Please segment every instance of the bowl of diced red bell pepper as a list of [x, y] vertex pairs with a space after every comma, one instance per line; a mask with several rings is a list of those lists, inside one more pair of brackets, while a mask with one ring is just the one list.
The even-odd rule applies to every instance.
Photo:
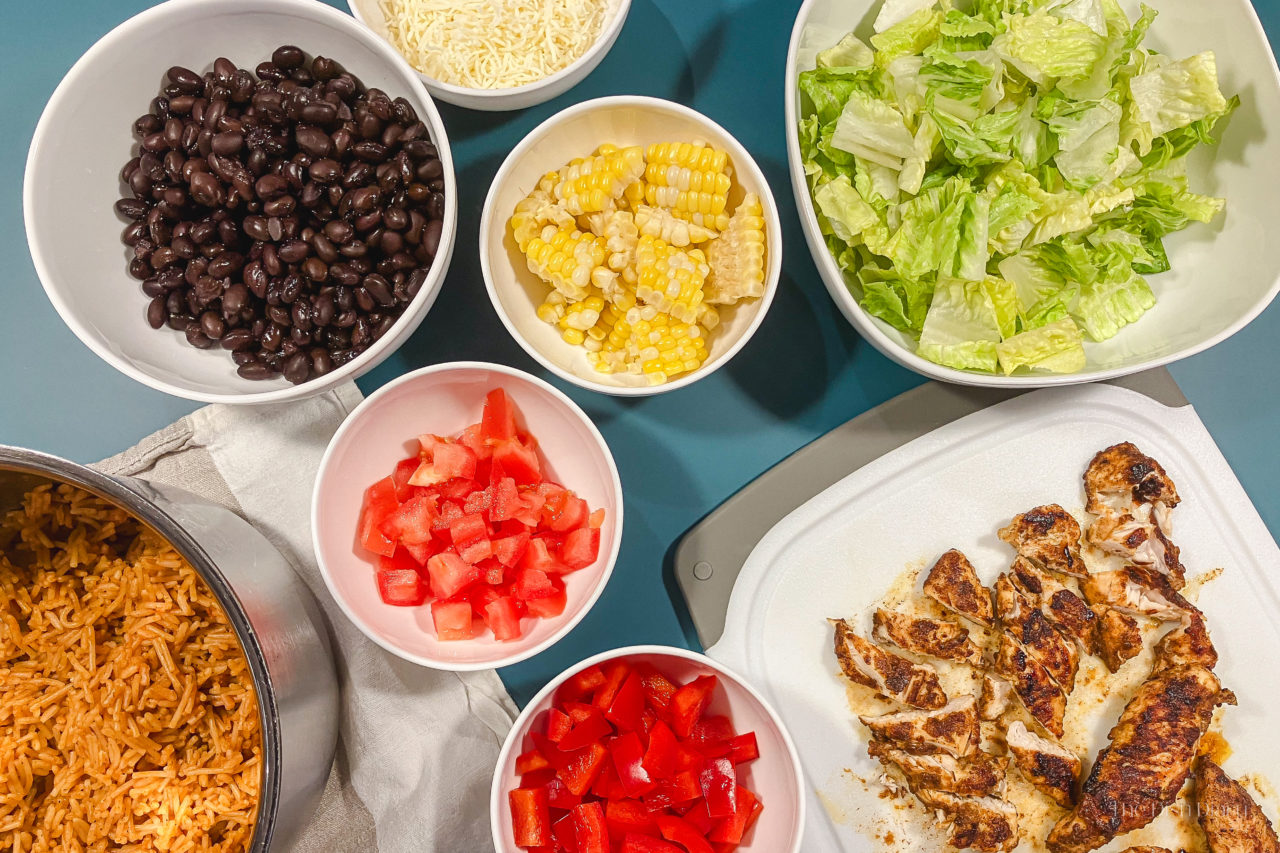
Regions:
[[524, 372], [494, 364], [466, 362], [440, 365], [409, 373], [377, 391], [353, 411], [335, 435], [321, 463], [313, 498], [313, 536], [318, 562], [329, 589], [348, 617], [375, 642], [405, 659], [434, 668], [465, 670], [509, 665], [538, 653], [567, 633], [593, 605], [611, 574], [621, 540], [622, 494], [617, 469], [605, 441], [586, 414], [557, 389]]
[[528, 705], [515, 724], [500, 755], [491, 790], [491, 823], [497, 853], [748, 853], [799, 853], [804, 817], [799, 759], [780, 719], [764, 699], [735, 674], [703, 655], [672, 647], [636, 646], [602, 654], [576, 665], [551, 682]]

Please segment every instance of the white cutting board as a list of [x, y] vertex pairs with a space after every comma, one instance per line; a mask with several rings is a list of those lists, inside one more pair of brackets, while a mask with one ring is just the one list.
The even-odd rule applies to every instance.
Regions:
[[[1079, 517], [1084, 503], [1082, 475], [1094, 452], [1128, 439], [1165, 466], [1184, 500], [1173, 513], [1174, 535], [1190, 577], [1221, 566], [1225, 571], [1198, 594], [1222, 659], [1216, 671], [1237, 695], [1241, 706], [1225, 710], [1223, 732], [1235, 752], [1225, 766], [1229, 774], [1261, 773], [1280, 783], [1280, 680], [1276, 677], [1280, 648], [1280, 550], [1192, 407], [1170, 408], [1136, 392], [1102, 384], [1033, 392], [967, 416], [905, 445], [854, 472], [780, 521], [757, 545], [734, 586], [723, 637], [707, 654], [743, 672], [773, 702], [793, 735], [806, 773], [809, 799], [805, 851], [878, 851], [877, 820], [893, 810], [893, 801], [878, 797], [878, 786], [849, 785], [846, 770], [874, 779], [876, 766], [865, 752], [866, 735], [849, 710], [845, 684], [834, 661], [829, 617], [856, 617], [864, 627], [867, 612], [905, 569], [926, 564], [951, 547], [963, 550], [987, 583], [1010, 564], [1013, 552], [994, 534], [1012, 515], [1041, 504], [1058, 502]], [[1096, 734], [1089, 761], [1105, 740], [1106, 724]]]

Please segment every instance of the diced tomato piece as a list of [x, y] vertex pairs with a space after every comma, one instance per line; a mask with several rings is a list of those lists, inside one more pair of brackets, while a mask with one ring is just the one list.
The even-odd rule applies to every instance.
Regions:
[[673, 729], [680, 737], [688, 737], [710, 702], [718, 681], [714, 675], [701, 676], [679, 689], [672, 698], [670, 709]]
[[572, 491], [564, 491], [557, 497], [549, 498], [543, 510], [543, 519], [551, 530], [563, 533], [587, 526], [589, 518], [589, 509], [586, 501], [578, 497]]
[[475, 481], [464, 478], [453, 478], [445, 481], [434, 487], [442, 498], [446, 498], [464, 503], [467, 497], [476, 489]]
[[600, 711], [590, 706], [581, 706], [588, 711], [580, 720], [576, 720], [572, 730], [559, 741], [559, 748], [566, 752], [576, 750], [600, 741], [613, 733], [612, 727]]
[[[582, 796], [591, 788], [607, 760], [607, 749], [597, 741], [582, 749], [569, 753], [562, 769], [558, 771], [568, 790], [575, 795]], [[554, 760], [549, 755], [548, 760]]]
[[481, 433], [485, 440], [499, 441], [516, 438], [515, 409], [502, 388], [495, 388], [486, 395], [481, 422]]
[[434, 450], [432, 465], [436, 475], [443, 479], [474, 479], [476, 472], [477, 456], [470, 448], [463, 444], [455, 443], [437, 444]]
[[[464, 429], [457, 441], [471, 450], [479, 462], [490, 460], [492, 453], [492, 446], [485, 441], [482, 435], [480, 424], [473, 424]], [[479, 471], [477, 471], [476, 479], [488, 480], [479, 476]]]
[[531, 598], [535, 598], [551, 594], [554, 590], [551, 578], [543, 572], [535, 569], [520, 569], [517, 574], [513, 586], [513, 591], [516, 596], [526, 601]]
[[556, 708], [552, 708], [549, 712], [547, 730], [547, 738], [557, 744], [572, 728], [572, 721], [567, 714]]
[[431, 542], [416, 544], [406, 543], [402, 542], [401, 545], [406, 552], [410, 555], [420, 568], [425, 566], [430, 557], [437, 551]]
[[538, 570], [546, 574], [563, 574], [569, 570], [560, 560], [552, 556], [545, 540], [538, 538], [532, 538], [528, 544], [520, 562], [521, 568]]
[[599, 802], [579, 804], [572, 809], [570, 813], [574, 819], [574, 832], [578, 853], [609, 853], [609, 840], [604, 810]]
[[526, 531], [522, 531], [513, 535], [492, 540], [492, 546], [493, 554], [502, 565], [509, 567], [514, 567], [519, 563], [530, 541], [530, 534]]
[[684, 849], [676, 845], [661, 839], [638, 834], [630, 834], [625, 836], [622, 844], [617, 853], [685, 853]]
[[[479, 538], [456, 546], [459, 555], [466, 563], [477, 564], [490, 559], [493, 555], [492, 542], [486, 538]], [[501, 583], [502, 572], [498, 572], [499, 581], [489, 581], [493, 583]]]
[[450, 443], [449, 439], [433, 434], [425, 433], [418, 436], [419, 452], [420, 457], [429, 460], [433, 457], [434, 451], [437, 445]]
[[536, 484], [542, 481], [541, 467], [536, 450], [526, 445], [517, 439], [508, 439], [497, 443], [494, 447], [493, 458], [495, 464], [501, 465], [505, 475], [514, 479], [517, 484]]
[[600, 544], [600, 530], [592, 528], [585, 527], [572, 530], [566, 536], [561, 549], [561, 558], [564, 564], [571, 569], [577, 570], [589, 566], [595, 562], [598, 556]]
[[598, 508], [590, 514], [588, 524], [590, 528], [597, 529], [602, 528], [606, 515], [605, 508]]
[[391, 570], [379, 570], [376, 577], [380, 596], [384, 603], [397, 606], [417, 606], [425, 603], [427, 592], [416, 569], [393, 569]]
[[628, 799], [615, 799], [607, 802], [605, 806], [606, 818], [611, 839], [620, 840], [629, 835], [657, 835], [657, 829], [652, 813], [639, 801]]
[[567, 594], [563, 583], [556, 578], [551, 578], [552, 590], [549, 594], [524, 599], [524, 603], [529, 613], [539, 618], [548, 618], [559, 616], [564, 610], [567, 604]]
[[404, 547], [398, 547], [392, 556], [377, 555], [377, 568], [381, 571], [408, 570], [417, 571], [420, 566], [415, 557]]
[[697, 778], [692, 771], [680, 771], [667, 780], [659, 780], [653, 791], [643, 797], [644, 804], [652, 809], [668, 807], [691, 802], [702, 796]]
[[748, 732], [728, 740], [729, 752], [728, 757], [736, 765], [738, 765], [759, 759], [760, 754], [756, 734], [752, 732]]
[[472, 491], [464, 500], [463, 508], [465, 513], [470, 514], [474, 513], [485, 514], [489, 512], [493, 499], [493, 493], [491, 487]]
[[570, 809], [580, 803], [583, 798], [569, 791], [559, 776], [555, 776], [544, 785], [548, 793], [549, 804], [552, 808], [565, 810]]
[[431, 487], [444, 482], [447, 478], [437, 472], [433, 463], [429, 460], [422, 460], [408, 481], [410, 486]]
[[515, 843], [521, 847], [546, 846], [553, 842], [551, 820], [546, 789], [529, 789], [521, 788], [509, 791], [509, 800], [512, 816], [512, 824]]
[[439, 505], [439, 514], [432, 526], [433, 531], [444, 538], [448, 538], [451, 524], [464, 515], [461, 505], [453, 500], [442, 500]]
[[362, 547], [371, 552], [385, 556], [393, 556], [396, 542], [381, 531], [380, 527], [386, 518], [398, 508], [393, 480], [389, 477], [375, 483], [366, 490], [364, 504], [359, 524], [359, 536]]
[[672, 699], [678, 690], [677, 686], [650, 664], [642, 663], [636, 667], [641, 676], [641, 681], [648, 703], [658, 712], [665, 712], [668, 708]]
[[[569, 812], [555, 822], [553, 826], [553, 833], [557, 851], [563, 851], [563, 853], [578, 853], [574, 827], [574, 816]], [[571, 809], [579, 803], [575, 802], [567, 808]]]
[[618, 778], [627, 797], [639, 797], [656, 787], [656, 781], [652, 779], [643, 765], [644, 747], [638, 734], [633, 731], [628, 731], [612, 739], [608, 747]]
[[405, 459], [397, 463], [391, 478], [397, 500], [402, 502], [408, 499], [412, 494], [412, 490], [409, 480], [420, 464], [420, 457], [414, 456]]
[[509, 477], [502, 477], [490, 487], [493, 498], [490, 510], [490, 520], [494, 522], [504, 521], [512, 518], [524, 508], [525, 504], [519, 493], [515, 480]]
[[488, 528], [483, 516], [478, 513], [463, 514], [450, 524], [449, 531], [452, 542], [457, 547], [488, 537]]
[[606, 800], [622, 799], [626, 797], [626, 792], [621, 783], [615, 768], [611, 762], [606, 762], [590, 791], [593, 796]]
[[597, 664], [586, 668], [569, 677], [557, 690], [554, 700], [557, 705], [562, 705], [567, 702], [576, 702], [593, 693], [606, 680], [601, 666]]
[[520, 616], [514, 599], [509, 596], [502, 596], [486, 605], [483, 612], [485, 621], [497, 640], [505, 642], [517, 639], [522, 635]]
[[655, 820], [664, 838], [682, 846], [690, 853], [714, 853], [713, 849], [703, 836], [689, 823], [683, 818], [671, 815], [660, 815]]
[[705, 761], [699, 774], [699, 781], [709, 816], [713, 818], [725, 818], [733, 816], [736, 810], [736, 778], [733, 763], [727, 758], [713, 758]]
[[476, 632], [472, 617], [472, 608], [468, 601], [451, 601], [437, 600], [431, 606], [433, 623], [439, 640], [444, 641], [464, 640], [473, 638]]
[[736, 790], [736, 808], [733, 816], [720, 820], [707, 836], [709, 841], [721, 843], [740, 844], [759, 803], [758, 799], [752, 791], [739, 786]]
[[606, 718], [622, 731], [637, 731], [641, 725], [641, 716], [646, 703], [639, 673], [631, 672], [614, 696], [605, 713]]
[[407, 545], [416, 545], [429, 542], [432, 535], [432, 524], [438, 515], [435, 499], [425, 495], [415, 495], [401, 505], [384, 520], [381, 526], [382, 532], [393, 539]]
[[[504, 584], [506, 580], [506, 568], [498, 561], [492, 558], [485, 558], [475, 564], [481, 578], [487, 585], [496, 586]], [[466, 559], [465, 552], [460, 552], [460, 556]], [[481, 542], [488, 542], [488, 540], [481, 540]]]
[[653, 726], [649, 733], [648, 747], [644, 757], [644, 764], [651, 777], [658, 779], [670, 779], [677, 771], [677, 754], [678, 742], [673, 732], [664, 722], [658, 721]]
[[714, 744], [732, 739], [735, 735], [732, 724], [728, 717], [721, 715], [705, 716], [695, 724], [690, 734], [690, 740], [694, 743], [700, 745]]
[[614, 660], [605, 665], [605, 682], [596, 689], [592, 699], [593, 705], [603, 711], [608, 709], [630, 673], [630, 666], [621, 660]]
[[465, 562], [458, 554], [448, 551], [444, 551], [430, 558], [427, 563], [426, 568], [430, 577], [432, 593], [438, 598], [445, 599], [453, 597], [480, 579], [480, 573], [475, 567]]
[[523, 775], [538, 770], [550, 767], [550, 764], [540, 751], [535, 748], [524, 753], [517, 757], [515, 767], [517, 774]]

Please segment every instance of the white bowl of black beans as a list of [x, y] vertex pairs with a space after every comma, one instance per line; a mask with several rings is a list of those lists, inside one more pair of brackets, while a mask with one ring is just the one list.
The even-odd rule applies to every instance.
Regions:
[[309, 396], [361, 375], [380, 363], [414, 332], [435, 300], [450, 261], [456, 231], [457, 199], [452, 159], [442, 120], [417, 74], [389, 46], [347, 15], [314, 0], [171, 0], [133, 17], [103, 37], [76, 63], [53, 94], [36, 128], [26, 166], [24, 204], [28, 242], [37, 272], [58, 314], [87, 346], [123, 373], [160, 391], [205, 402], [267, 403]]

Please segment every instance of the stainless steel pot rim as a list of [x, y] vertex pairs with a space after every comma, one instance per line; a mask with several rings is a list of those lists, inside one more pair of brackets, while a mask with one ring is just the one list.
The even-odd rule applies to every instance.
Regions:
[[262, 736], [262, 774], [257, 815], [250, 853], [269, 851], [275, 826], [275, 813], [279, 801], [281, 768], [279, 716], [275, 693], [258, 636], [232, 587], [213, 561], [195, 539], [163, 509], [123, 481], [61, 457], [0, 443], [0, 472], [11, 471], [44, 477], [78, 487], [116, 504], [156, 530], [186, 559], [209, 586], [226, 613], [245, 653], [257, 694]]

